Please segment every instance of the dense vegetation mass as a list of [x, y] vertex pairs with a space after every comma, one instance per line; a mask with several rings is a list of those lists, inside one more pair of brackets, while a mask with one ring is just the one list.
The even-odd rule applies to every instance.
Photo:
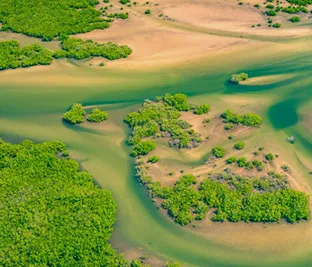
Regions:
[[117, 60], [115, 59], [125, 58], [133, 52], [128, 46], [122, 46], [112, 43], [101, 44], [90, 40], [84, 41], [80, 39], [70, 38], [66, 38], [61, 43], [62, 50], [59, 50], [52, 52], [44, 48], [38, 44], [29, 45], [21, 48], [17, 41], [6, 41], [0, 42], [0, 70], [30, 67], [36, 65], [48, 65], [52, 63], [53, 58], [59, 59], [60, 58], [73, 58], [78, 60], [96, 57], [103, 57], [110, 60]]
[[[83, 105], [79, 103], [76, 103], [72, 105], [72, 106], [68, 111], [64, 113], [63, 118], [66, 122], [68, 122], [72, 124], [79, 124], [83, 122], [87, 113], [87, 112], [83, 106]], [[92, 109], [91, 113], [87, 115], [87, 120], [92, 123], [99, 123], [108, 119], [108, 112], [102, 110], [96, 107], [97, 108]]]
[[[160, 137], [169, 137], [169, 144], [181, 148], [190, 147], [198, 145], [201, 141], [200, 135], [192, 129], [190, 124], [185, 121], [178, 119], [181, 115], [181, 111], [188, 111], [192, 108], [187, 102], [187, 97], [183, 94], [167, 94], [162, 97], [158, 97], [156, 101], [146, 100], [138, 112], [130, 112], [125, 119], [125, 122], [131, 127], [132, 131], [127, 140], [128, 145], [139, 145], [142, 141], [142, 139], [149, 137], [155, 138]], [[208, 113], [206, 105], [204, 108], [204, 113]], [[132, 154], [135, 156], [143, 154]]]
[[68, 158], [65, 144], [55, 141], [36, 144], [26, 140], [20, 144], [14, 145], [0, 141], [0, 201], [1, 205], [0, 212], [0, 261], [2, 266], [110, 266], [114, 267], [129, 266], [128, 262], [124, 260], [122, 256], [116, 254], [108, 242], [112, 232], [116, 214], [116, 204], [110, 192], [106, 190], [95, 187], [92, 181], [92, 177], [85, 171], [80, 171], [79, 163]]
[[28, 67], [36, 65], [48, 65], [52, 62], [53, 58], [53, 53], [48, 50], [37, 44], [30, 45], [23, 47], [22, 49], [17, 41], [4, 41], [0, 43], [0, 70], [10, 69], [14, 69], [22, 67]]
[[98, 123], [108, 119], [108, 112], [100, 110], [99, 108], [94, 108], [91, 113], [91, 114], [88, 115], [87, 119], [89, 122], [93, 122]]
[[43, 0], [29, 0], [25, 1], [5, 0], [0, 0], [0, 22], [3, 24], [1, 28], [3, 31], [10, 30], [14, 32], [26, 34], [30, 36], [39, 37], [46, 41], [50, 41], [57, 36], [67, 36], [72, 34], [88, 32], [95, 29], [103, 29], [109, 27], [109, 23], [101, 18], [101, 12], [95, 9], [94, 6], [100, 2], [97, 0], [51, 0], [47, 1]]
[[56, 51], [55, 56], [57, 58], [64, 58], [62, 57], [73, 58], [78, 60], [85, 59], [95, 57], [102, 57], [106, 58], [110, 60], [114, 60], [122, 58], [125, 58], [133, 52], [128, 46], [120, 46], [116, 44], [110, 42], [105, 44], [101, 44], [90, 40], [85, 41], [81, 39], [71, 38], [67, 38], [61, 42], [62, 47], [62, 51]]
[[153, 182], [151, 177], [148, 174], [148, 167], [143, 159], [139, 159], [136, 166], [138, 179], [146, 186], [152, 196], [162, 199], [162, 208], [168, 211], [168, 215], [176, 222], [182, 225], [186, 225], [190, 223], [194, 220], [202, 220], [210, 209], [215, 209], [214, 215], [212, 219], [215, 221], [228, 221], [235, 222], [239, 221], [252, 222], [274, 222], [284, 219], [288, 222], [292, 223], [301, 220], [305, 220], [309, 218], [309, 198], [305, 193], [296, 191], [289, 188], [287, 177], [271, 172], [268, 176], [262, 177], [244, 177], [226, 172], [222, 174], [217, 174], [211, 175], [199, 184], [195, 177], [191, 174], [182, 176], [173, 187], [161, 187], [160, 182]]
[[243, 115], [236, 113], [235, 114], [232, 110], [228, 109], [220, 116], [223, 118], [224, 123], [242, 124], [251, 127], [260, 127], [263, 121], [262, 117], [257, 114], [249, 113]]

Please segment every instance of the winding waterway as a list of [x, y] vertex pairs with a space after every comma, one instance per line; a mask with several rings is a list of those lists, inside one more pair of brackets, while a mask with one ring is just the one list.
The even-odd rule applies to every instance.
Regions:
[[[268, 53], [261, 58], [256, 51], [249, 51], [245, 54], [225, 56], [215, 60], [209, 58], [178, 67], [167, 68], [162, 70], [146, 71], [133, 70], [129, 71], [116, 70], [94, 69], [81, 66], [74, 66], [62, 61], [55, 63], [53, 67], [8, 71], [0, 73], [0, 135], [6, 140], [17, 142], [24, 138], [40, 141], [55, 139], [63, 141], [68, 145], [70, 151], [95, 178], [98, 184], [112, 191], [118, 205], [117, 221], [112, 240], [113, 246], [123, 251], [134, 249], [166, 259], [176, 260], [191, 266], [312, 266], [312, 249], [310, 240], [302, 239], [302, 244], [291, 253], [286, 251], [278, 253], [260, 252], [255, 249], [242, 249], [197, 235], [173, 223], [161, 215], [134, 177], [132, 160], [128, 156], [128, 149], [124, 143], [127, 133], [127, 128], [122, 121], [127, 112], [135, 110], [144, 99], [168, 92], [183, 92], [190, 96], [190, 101], [220, 104], [223, 97], [233, 98], [234, 103], [237, 97], [245, 97], [265, 103], [253, 108], [263, 115], [270, 130], [278, 135], [295, 135], [296, 143], [289, 147], [311, 162], [312, 156], [312, 137], [301, 113], [304, 106], [305, 115], [312, 116], [312, 51], [300, 51], [289, 53]], [[103, 104], [110, 114], [110, 122], [104, 127], [93, 130], [77, 127], [68, 127], [61, 122], [62, 113], [74, 102], [81, 102], [86, 105]], [[278, 75], [286, 75], [283, 79], [267, 84], [231, 86], [226, 81], [232, 72], [247, 71], [252, 77]], [[311, 185], [312, 176], [307, 175], [306, 182]]]

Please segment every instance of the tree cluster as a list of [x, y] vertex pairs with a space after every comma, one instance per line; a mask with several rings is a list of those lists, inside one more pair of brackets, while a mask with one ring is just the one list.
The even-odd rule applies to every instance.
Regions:
[[262, 117], [257, 114], [249, 113], [243, 115], [236, 113], [235, 113], [231, 110], [229, 109], [225, 111], [221, 116], [223, 118], [223, 122], [228, 123], [238, 124], [242, 124], [246, 126], [253, 127], [260, 127], [263, 121]]
[[14, 145], [0, 141], [0, 201], [1, 205], [0, 214], [0, 261], [2, 266], [97, 266], [128, 267], [129, 263], [110, 246], [109, 242], [116, 216], [117, 205], [109, 191], [94, 186], [91, 175], [85, 171], [81, 171], [78, 163], [68, 158], [68, 153], [64, 144], [56, 141], [37, 144], [26, 140], [19, 144]]
[[78, 103], [74, 103], [76, 104], [73, 104], [69, 111], [65, 112], [63, 116], [63, 119], [68, 122], [72, 124], [79, 124], [83, 122], [84, 121], [84, 117], [86, 113], [85, 109], [83, 108], [82, 104]]
[[[68, 122], [72, 124], [79, 124], [83, 122], [87, 113], [85, 109], [82, 104], [78, 103], [76, 103], [72, 105], [72, 106], [68, 111], [64, 113], [63, 118], [66, 122]], [[89, 115], [88, 113], [87, 120], [90, 122], [95, 123], [99, 123], [103, 121], [108, 119], [108, 112], [100, 110], [99, 108], [94, 108]]]
[[6, 41], [0, 42], [0, 70], [22, 68], [38, 65], [48, 65], [52, 62], [53, 58], [53, 53], [39, 45], [40, 44], [35, 44], [27, 46], [21, 48], [18, 42], [14, 40], [10, 41]]
[[116, 44], [110, 42], [103, 44], [95, 42], [91, 40], [83, 41], [85, 40], [74, 38], [66, 38], [61, 42], [62, 50], [60, 51], [56, 51], [54, 55], [55, 58], [65, 58], [63, 57], [72, 58], [79, 60], [95, 57], [103, 57], [110, 60], [114, 60], [127, 57], [133, 52], [128, 46], [120, 46]]
[[21, 33], [31, 36], [41, 38], [46, 41], [50, 41], [56, 37], [61, 36], [68, 36], [72, 34], [83, 33], [91, 31], [95, 29], [103, 29], [109, 27], [109, 23], [104, 19], [101, 18], [101, 12], [95, 9], [95, 5], [100, 2], [97, 0], [51, 0], [47, 1], [43, 0], [29, 0], [25, 1], [5, 0], [0, 0], [0, 21], [2, 24], [1, 30], [5, 31], [10, 30], [14, 32]]
[[309, 197], [305, 193], [296, 191], [289, 188], [287, 177], [271, 172], [268, 176], [260, 177], [243, 177], [230, 173], [216, 174], [205, 179], [197, 188], [197, 182], [194, 176], [190, 174], [182, 176], [173, 187], [161, 187], [159, 183], [148, 183], [153, 195], [163, 199], [162, 208], [168, 211], [168, 215], [176, 222], [182, 225], [186, 225], [190, 223], [194, 220], [200, 220], [204, 218], [207, 212], [211, 209], [215, 209], [215, 213], [212, 219], [216, 221], [228, 221], [235, 222], [239, 221], [252, 222], [275, 222], [284, 219], [288, 222], [292, 223], [301, 220], [305, 220], [309, 219]]
[[88, 115], [87, 119], [89, 122], [93, 122], [98, 123], [108, 119], [108, 112], [100, 110], [99, 108], [94, 108], [90, 114]]
[[181, 115], [180, 111], [186, 111], [190, 109], [190, 105], [188, 104], [186, 95], [180, 94], [168, 94], [163, 97], [159, 97], [156, 101], [146, 100], [138, 112], [132, 112], [127, 115], [124, 121], [131, 127], [132, 131], [127, 140], [128, 145], [135, 145], [141, 142], [142, 138], [153, 137], [153, 138], [160, 137], [169, 137], [170, 139], [169, 144], [177, 146], [180, 148], [195, 146], [202, 141], [199, 134], [195, 132], [187, 122], [179, 119]]

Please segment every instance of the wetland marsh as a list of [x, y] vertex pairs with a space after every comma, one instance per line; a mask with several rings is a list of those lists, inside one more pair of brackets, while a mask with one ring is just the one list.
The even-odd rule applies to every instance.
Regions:
[[[129, 45], [134, 54], [117, 62], [110, 62], [103, 68], [96, 67], [97, 59], [80, 62], [69, 59], [56, 60], [49, 66], [37, 66], [26, 69], [0, 71], [0, 136], [6, 141], [15, 143], [28, 139], [38, 142], [50, 140], [60, 140], [67, 145], [71, 157], [77, 160], [95, 179], [95, 183], [112, 192], [118, 206], [117, 219], [111, 241], [112, 246], [129, 259], [146, 253], [152, 256], [152, 266], [160, 266], [163, 261], [169, 260], [178, 261], [184, 266], [218, 267], [235, 266], [312, 266], [312, 220], [293, 224], [281, 223], [209, 223], [205, 221], [195, 228], [178, 226], [159, 211], [135, 177], [134, 161], [129, 155], [131, 148], [125, 143], [130, 130], [123, 121], [129, 112], [136, 111], [144, 100], [168, 93], [185, 93], [191, 104], [210, 104], [211, 108], [220, 111], [230, 108], [237, 111], [243, 110], [260, 114], [263, 118], [263, 125], [257, 134], [257, 139], [251, 139], [252, 145], [269, 147], [291, 164], [296, 181], [292, 185], [310, 195], [312, 191], [312, 73], [312, 34], [305, 28], [297, 33], [284, 31], [281, 35], [272, 31], [266, 36], [261, 28], [259, 35], [249, 31], [238, 34], [236, 30], [230, 33], [220, 30], [223, 20], [213, 29], [213, 34], [203, 25], [196, 27], [190, 22], [179, 19], [179, 12], [167, 13], [177, 17], [178, 23], [141, 18], [138, 10], [134, 9], [135, 19], [129, 18], [129, 26], [144, 24], [137, 32], [131, 29], [129, 36], [118, 22], [109, 29], [104, 30], [107, 34], [99, 30], [85, 34], [86, 38], [91, 36], [98, 42], [109, 39]], [[109, 120], [97, 125], [68, 125], [62, 121], [62, 114], [74, 103], [81, 103], [87, 107], [98, 106], [109, 112]], [[178, 160], [188, 168], [200, 165], [201, 158], [190, 159], [177, 148], [170, 160]], [[230, 74], [246, 71], [251, 79], [238, 85], [228, 83]], [[22, 44], [30, 44], [32, 38], [17, 34], [0, 32], [0, 40], [18, 39]], [[57, 49], [57, 43], [40, 43], [47, 48]], [[286, 140], [289, 135], [296, 139], [293, 145]], [[151, 47], [142, 50], [144, 37], [147, 45]], [[153, 40], [161, 38], [157, 45], [151, 45]], [[163, 40], [169, 41], [166, 48], [162, 45]]]

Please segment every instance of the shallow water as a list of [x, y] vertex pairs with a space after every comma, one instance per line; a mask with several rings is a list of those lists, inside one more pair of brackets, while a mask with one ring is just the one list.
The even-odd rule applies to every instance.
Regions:
[[[215, 105], [224, 105], [223, 99], [229, 97], [232, 109], [241, 107], [235, 101], [241, 97], [246, 97], [255, 100], [255, 104], [250, 104], [251, 109], [263, 115], [268, 128], [277, 135], [283, 132], [296, 137], [296, 143], [290, 148], [301, 153], [311, 162], [312, 156], [312, 136], [306, 133], [300, 114], [300, 109], [303, 105], [312, 114], [312, 82], [311, 71], [312, 53], [304, 51], [296, 54], [270, 53], [263, 57], [255, 53], [227, 56], [218, 60], [209, 59], [191, 63], [182, 67], [149, 72], [100, 70], [79, 66], [73, 66], [61, 60], [51, 67], [28, 70], [7, 71], [0, 73], [0, 136], [9, 141], [17, 142], [24, 138], [40, 141], [55, 139], [63, 141], [67, 144], [71, 152], [94, 177], [100, 185], [112, 191], [119, 205], [116, 225], [112, 240], [114, 246], [124, 252], [132, 248], [167, 259], [177, 260], [191, 266], [311, 266], [312, 262], [310, 239], [303, 239], [301, 245], [294, 248], [295, 253], [289, 254], [288, 251], [278, 253], [262, 252], [256, 249], [244, 250], [201, 237], [176, 225], [161, 215], [134, 178], [132, 161], [128, 156], [129, 151], [124, 142], [128, 130], [122, 121], [127, 112], [135, 110], [144, 99], [170, 92], [183, 92], [190, 96], [190, 102], [206, 102]], [[61, 122], [62, 113], [74, 102], [81, 102], [86, 105], [103, 104], [110, 114], [111, 127], [94, 130], [82, 129], [78, 126], [68, 127]], [[292, 74], [291, 78], [271, 84], [232, 86], [226, 81], [232, 72], [247, 71], [252, 77], [259, 76], [286, 74]], [[311, 177], [306, 176], [307, 183], [311, 184]]]

